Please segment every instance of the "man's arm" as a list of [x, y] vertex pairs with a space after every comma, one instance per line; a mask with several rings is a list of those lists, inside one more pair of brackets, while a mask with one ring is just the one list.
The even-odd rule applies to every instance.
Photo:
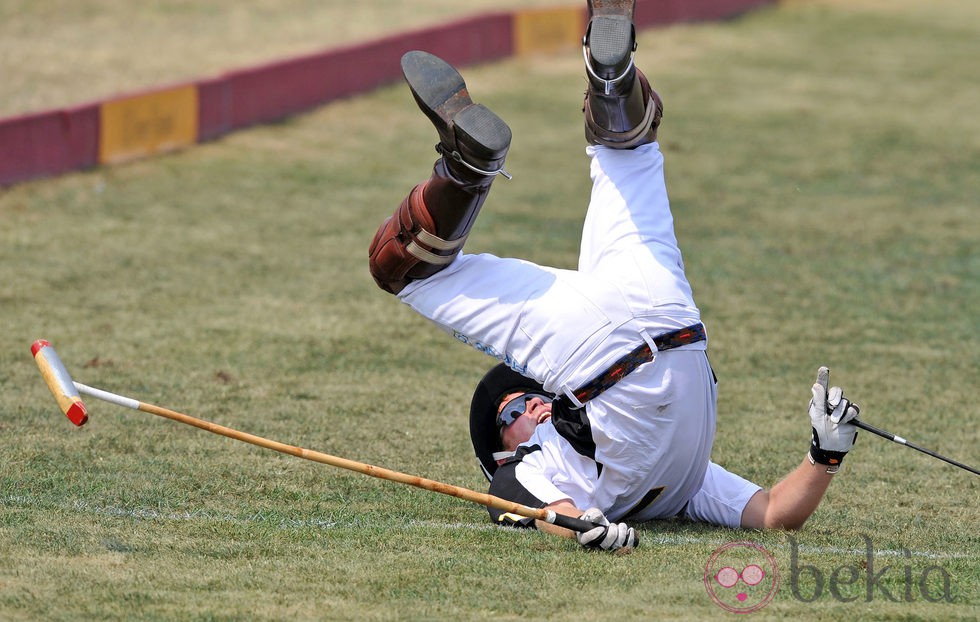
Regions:
[[742, 513], [741, 524], [742, 528], [759, 529], [778, 529], [795, 530], [800, 529], [819, 504], [833, 477], [833, 473], [828, 473], [825, 465], [813, 464], [806, 457], [802, 463], [768, 491], [759, 491], [751, 498]]
[[859, 408], [844, 397], [840, 387], [829, 388], [829, 369], [822, 367], [818, 370], [816, 383], [812, 386], [812, 397], [809, 408], [812, 432], [810, 450], [802, 463], [768, 491], [758, 491], [749, 501], [741, 515], [741, 527], [760, 529], [767, 528], [799, 530], [816, 509], [845, 456], [856, 439], [857, 429], [850, 421], [859, 416]]
[[[553, 511], [557, 513], [576, 518], [580, 517], [584, 512], [578, 509], [570, 500], [562, 500], [545, 506], [545, 509]], [[538, 520], [535, 523], [536, 528], [543, 532], [563, 537], [575, 538], [575, 532], [561, 527]]]

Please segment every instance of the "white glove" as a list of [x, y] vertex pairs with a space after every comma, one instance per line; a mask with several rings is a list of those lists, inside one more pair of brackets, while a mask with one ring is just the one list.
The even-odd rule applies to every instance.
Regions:
[[576, 539], [583, 547], [611, 551], [621, 549], [631, 549], [638, 546], [638, 539], [634, 529], [623, 523], [610, 523], [598, 508], [590, 508], [578, 518], [601, 525], [589, 531], [576, 534]]
[[842, 389], [836, 386], [829, 388], [829, 368], [820, 366], [817, 375], [817, 379], [812, 388], [812, 397], [809, 408], [812, 430], [811, 446], [808, 454], [812, 462], [828, 466], [827, 472], [837, 472], [846, 453], [852, 448], [857, 436], [857, 428], [848, 422], [858, 417], [860, 411], [859, 407], [844, 397]]

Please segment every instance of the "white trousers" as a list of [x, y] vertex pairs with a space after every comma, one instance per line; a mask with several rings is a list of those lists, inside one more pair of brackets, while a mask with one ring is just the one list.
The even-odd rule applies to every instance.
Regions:
[[[630, 151], [588, 146], [593, 187], [583, 229], [578, 270], [561, 270], [488, 254], [460, 256], [445, 269], [427, 279], [409, 284], [398, 296], [406, 304], [457, 338], [543, 384], [546, 390], [571, 397], [571, 393], [642, 342], [663, 333], [700, 321], [673, 228], [659, 146], [655, 142]], [[675, 515], [699, 490], [708, 468], [716, 415], [716, 388], [705, 354], [705, 341], [658, 354], [657, 361], [643, 365], [586, 406], [596, 450], [594, 461], [581, 457], [548, 423], [540, 425], [529, 443], [543, 447], [517, 469], [522, 485], [546, 504], [566, 497], [582, 508], [598, 506], [612, 519], [637, 509], [637, 503], [654, 489], [663, 488], [656, 500], [635, 516], [642, 519]], [[541, 231], [541, 243], [547, 243], [547, 231]]]
[[[402, 301], [460, 340], [502, 361], [556, 393], [568, 393], [592, 378], [645, 338], [696, 323], [700, 316], [693, 300], [674, 233], [663, 173], [663, 159], [656, 142], [626, 152], [589, 146], [593, 188], [583, 230], [578, 270], [559, 270], [516, 259], [501, 258], [487, 254], [475, 255], [461, 254], [450, 266], [430, 278], [409, 284], [399, 295]], [[547, 244], [548, 231], [541, 231], [541, 243]]]

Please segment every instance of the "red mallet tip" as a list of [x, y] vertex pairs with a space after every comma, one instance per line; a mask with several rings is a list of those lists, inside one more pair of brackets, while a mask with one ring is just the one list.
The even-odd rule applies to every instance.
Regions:
[[65, 414], [74, 425], [81, 427], [86, 423], [88, 419], [87, 411], [83, 403], [79, 401], [77, 401], [70, 406]]

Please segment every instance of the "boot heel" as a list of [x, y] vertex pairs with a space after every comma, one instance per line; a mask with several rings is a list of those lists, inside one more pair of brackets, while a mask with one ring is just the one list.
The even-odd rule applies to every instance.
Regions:
[[[452, 154], [448, 154], [469, 169], [481, 175], [491, 175], [500, 174], [510, 179], [509, 174], [501, 168], [503, 164], [503, 157], [509, 148], [512, 135], [509, 126], [494, 113], [481, 104], [474, 104], [461, 111], [452, 119], [458, 144], [464, 152], [459, 159]], [[487, 165], [488, 170], [472, 165], [467, 160]]]
[[592, 62], [592, 68], [599, 78], [603, 80], [613, 80], [628, 69], [630, 62], [630, 57], [634, 49], [634, 41], [633, 26], [631, 22], [625, 19], [613, 17], [595, 17], [590, 25], [587, 37], [587, 45]]
[[439, 142], [436, 149], [446, 160], [451, 173], [462, 183], [485, 186], [498, 174], [510, 178], [502, 166], [511, 140], [511, 130], [498, 116], [481, 104], [474, 104], [462, 77], [456, 69], [438, 57], [423, 51], [410, 51], [403, 56], [401, 62], [403, 74], [419, 107], [432, 123], [439, 134]]

